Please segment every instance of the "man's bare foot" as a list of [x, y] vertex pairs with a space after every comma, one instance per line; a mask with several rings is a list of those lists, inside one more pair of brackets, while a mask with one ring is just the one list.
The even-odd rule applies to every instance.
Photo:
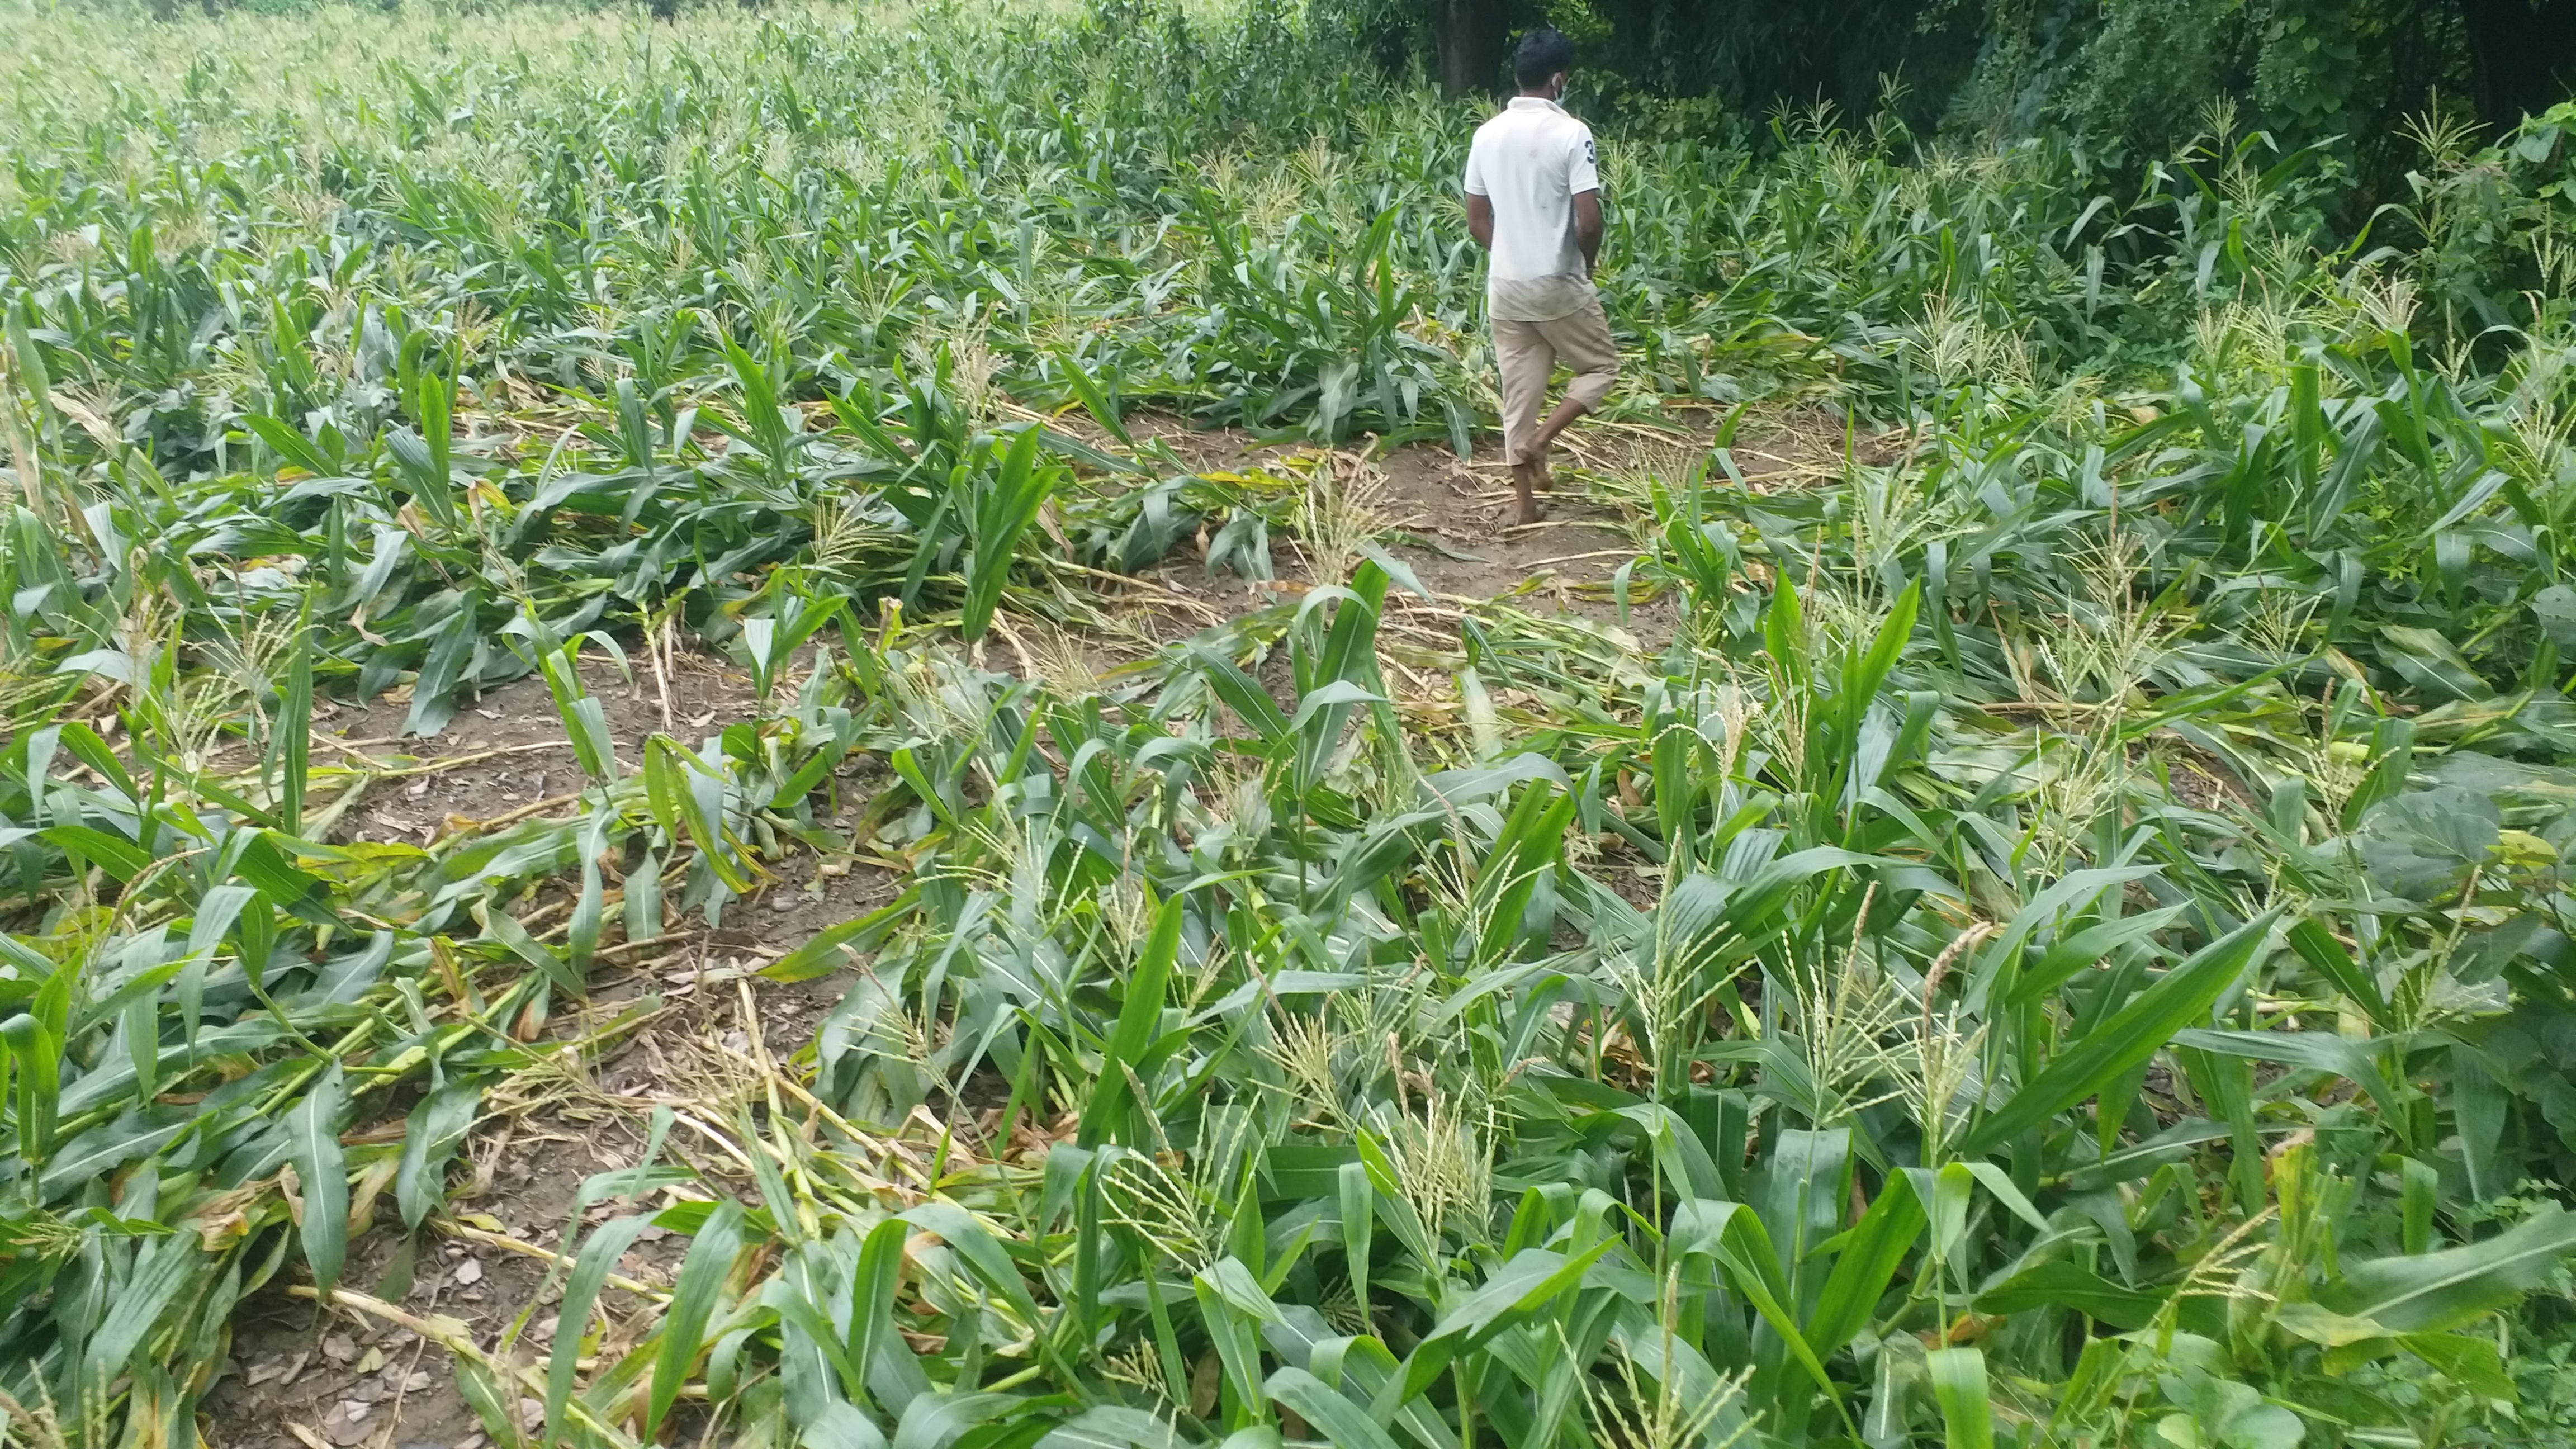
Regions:
[[1511, 471], [1515, 494], [1518, 502], [1517, 523], [1524, 525], [1538, 522], [1544, 514], [1534, 495], [1534, 490], [1543, 491], [1550, 485], [1543, 465], [1530, 462], [1513, 463]]
[[1530, 490], [1540, 476], [1540, 470], [1532, 464], [1512, 464], [1512, 497], [1521, 501], [1515, 517], [1521, 523], [1538, 523], [1538, 501]]
[[1533, 525], [1543, 520], [1548, 510], [1534, 498], [1525, 494], [1521, 497], [1517, 513], [1516, 524], [1522, 526]]

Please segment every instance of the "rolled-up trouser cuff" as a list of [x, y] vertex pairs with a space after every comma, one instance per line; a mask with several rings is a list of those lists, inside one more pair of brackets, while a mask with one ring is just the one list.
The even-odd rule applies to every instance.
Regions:
[[1562, 318], [1537, 322], [1495, 318], [1492, 325], [1502, 395], [1506, 461], [1524, 463], [1526, 446], [1545, 415], [1547, 386], [1555, 364], [1562, 361], [1574, 375], [1565, 395], [1588, 411], [1599, 404], [1617, 378], [1618, 354], [1601, 304], [1596, 297]]

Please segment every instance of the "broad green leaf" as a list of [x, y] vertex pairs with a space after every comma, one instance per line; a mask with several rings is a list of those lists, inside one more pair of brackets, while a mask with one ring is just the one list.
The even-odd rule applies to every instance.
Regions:
[[289, 1160], [295, 1165], [304, 1204], [300, 1234], [306, 1262], [325, 1298], [336, 1284], [346, 1258], [350, 1191], [339, 1132], [346, 1109], [346, 1082], [341, 1063], [333, 1059], [288, 1114]]
[[860, 1366], [873, 1364], [882, 1348], [893, 1341], [896, 1331], [892, 1315], [901, 1278], [908, 1225], [900, 1218], [887, 1218], [869, 1230], [861, 1245], [853, 1287], [847, 1356]]
[[1946, 1449], [1992, 1449], [1994, 1440], [1990, 1390], [1984, 1353], [1975, 1348], [1944, 1348], [1926, 1352], [1925, 1363], [1942, 1413]]
[[963, 1393], [926, 1393], [916, 1398], [905, 1408], [891, 1443], [891, 1449], [946, 1449], [985, 1423], [1028, 1411], [1031, 1401], [1018, 1394], [995, 1392], [971, 1392]]
[[1544, 1248], [1525, 1249], [1476, 1290], [1444, 1309], [1430, 1334], [1407, 1356], [1402, 1377], [1390, 1383], [1377, 1402], [1376, 1417], [1387, 1420], [1398, 1406], [1425, 1391], [1458, 1353], [1474, 1347], [1488, 1336], [1542, 1306], [1581, 1281], [1584, 1273], [1619, 1241], [1607, 1238], [1570, 1257]]
[[1158, 1031], [1165, 1003], [1165, 991], [1179, 955], [1184, 899], [1176, 894], [1159, 904], [1153, 928], [1128, 977], [1122, 1009], [1104, 1050], [1103, 1062], [1080, 1123], [1079, 1144], [1093, 1147], [1124, 1132], [1132, 1099], [1127, 1073], [1141, 1060]]
[[1879, 1301], [1923, 1231], [1927, 1218], [1908, 1173], [1892, 1173], [1851, 1233], [1811, 1313], [1805, 1331], [1808, 1345], [1820, 1357], [1832, 1355], [1870, 1322]]
[[2049, 1063], [2036, 1077], [2020, 1086], [2003, 1108], [1977, 1122], [1958, 1145], [1962, 1155], [1980, 1156], [2108, 1086], [2129, 1068], [2151, 1057], [2181, 1029], [2206, 1020], [2212, 1004], [2237, 980], [2269, 934], [2278, 911], [2266, 913], [2202, 948]]
[[707, 1347], [705, 1332], [718, 1307], [718, 1299], [743, 1244], [744, 1213], [740, 1205], [730, 1199], [720, 1202], [696, 1232], [676, 1278], [670, 1303], [661, 1325], [644, 1412], [642, 1437], [650, 1441], [669, 1412], [690, 1372]]
[[407, 1229], [415, 1231], [444, 1200], [446, 1167], [476, 1119], [484, 1087], [482, 1080], [461, 1075], [451, 1077], [421, 1099], [407, 1120], [396, 1184], [398, 1206]]
[[2124, 1287], [2068, 1262], [2047, 1262], [2030, 1267], [1978, 1294], [1973, 1305], [1979, 1313], [2004, 1315], [2053, 1306], [2069, 1308], [2122, 1330], [2145, 1328], [2165, 1302], [2165, 1296]]
[[1396, 1449], [1395, 1443], [1367, 1411], [1305, 1370], [1284, 1365], [1270, 1376], [1266, 1384], [1268, 1394], [1297, 1413], [1337, 1449]]
[[566, 1412], [576, 1381], [579, 1358], [593, 1308], [609, 1274], [645, 1228], [651, 1226], [651, 1217], [639, 1215], [610, 1220], [593, 1230], [581, 1246], [557, 1307], [554, 1336], [549, 1359], [545, 1405], [546, 1431], [550, 1442], [566, 1442], [568, 1435]]
[[2436, 1333], [2458, 1328], [2519, 1299], [2522, 1294], [2546, 1281], [2551, 1270], [2576, 1251], [2576, 1214], [2551, 1206], [2491, 1239], [2435, 1252], [2346, 1263], [2342, 1276], [2319, 1290], [2316, 1301], [2347, 1317], [2369, 1319], [2399, 1333]]

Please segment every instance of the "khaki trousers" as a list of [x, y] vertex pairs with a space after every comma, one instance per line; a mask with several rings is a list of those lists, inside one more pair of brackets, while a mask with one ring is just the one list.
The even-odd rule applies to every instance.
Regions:
[[1618, 355], [1602, 305], [1596, 296], [1565, 316], [1541, 323], [1492, 318], [1493, 343], [1500, 376], [1506, 462], [1544, 461], [1524, 457], [1524, 445], [1537, 431], [1545, 413], [1546, 392], [1554, 365], [1561, 360], [1574, 375], [1565, 397], [1592, 409], [1605, 397], [1617, 375]]

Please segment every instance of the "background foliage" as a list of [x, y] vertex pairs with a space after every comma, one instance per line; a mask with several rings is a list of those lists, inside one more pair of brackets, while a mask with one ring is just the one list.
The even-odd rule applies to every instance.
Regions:
[[1414, 63], [1441, 77], [1436, 58], [1456, 30], [1493, 34], [1479, 84], [1507, 85], [1501, 37], [1544, 21], [1578, 40], [1587, 95], [1622, 112], [1691, 128], [1823, 103], [1855, 115], [1891, 109], [1916, 130], [1980, 144], [2050, 134], [2076, 143], [2094, 163], [2131, 178], [2196, 136], [2217, 106], [2290, 145], [2324, 144], [2335, 164], [2345, 220], [2356, 223], [2401, 194], [2420, 150], [2404, 133], [2409, 117], [2446, 112], [2502, 131], [2563, 98], [2576, 75], [2576, 8], [2558, 0], [1991, 0], [1837, 0], [1795, 5], [1696, 4], [1667, 0], [1320, 0], [1319, 29], [1354, 34], [1365, 57], [1395, 74]]

